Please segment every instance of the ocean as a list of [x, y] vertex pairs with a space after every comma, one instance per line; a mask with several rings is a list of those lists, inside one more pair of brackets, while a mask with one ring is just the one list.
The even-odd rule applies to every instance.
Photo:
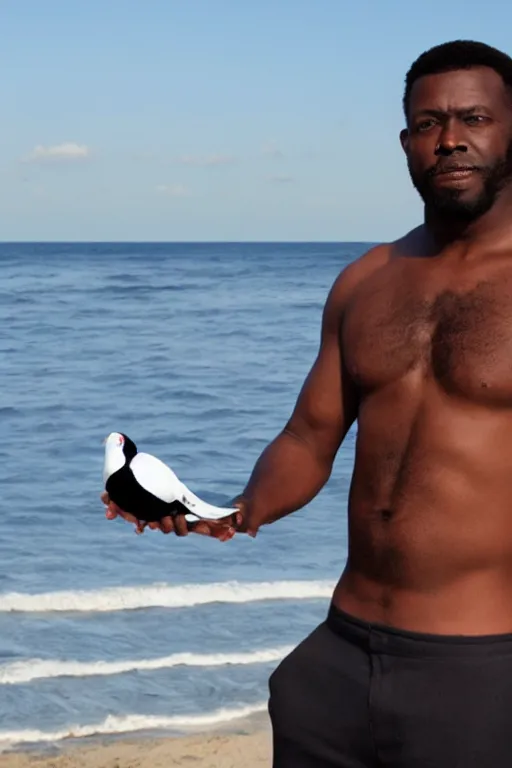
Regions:
[[0, 484], [4, 521], [0, 538], [0, 748], [57, 743], [70, 736], [128, 733], [154, 729], [181, 732], [239, 718], [266, 708], [269, 675], [282, 657], [325, 617], [331, 593], [346, 560], [346, 503], [353, 462], [354, 430], [346, 437], [328, 485], [309, 506], [262, 530], [255, 540], [241, 535], [226, 544], [193, 534], [183, 539], [148, 531], [139, 537], [124, 521], [107, 521], [99, 497], [102, 490], [103, 439], [113, 430], [126, 432], [140, 447], [166, 461], [195, 494], [220, 505], [242, 490], [261, 451], [284, 425], [318, 349], [322, 306], [337, 273], [368, 247], [363, 244], [215, 244], [0, 244]]

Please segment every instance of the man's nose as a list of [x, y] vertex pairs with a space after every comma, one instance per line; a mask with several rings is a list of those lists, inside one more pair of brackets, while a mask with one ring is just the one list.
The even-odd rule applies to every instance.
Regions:
[[447, 156], [457, 152], [464, 153], [468, 151], [467, 145], [460, 135], [455, 124], [451, 121], [448, 121], [444, 126], [437, 145], [435, 149], [435, 155]]

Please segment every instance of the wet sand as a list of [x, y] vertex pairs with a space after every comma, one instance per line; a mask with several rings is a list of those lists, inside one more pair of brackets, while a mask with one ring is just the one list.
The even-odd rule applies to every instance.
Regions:
[[219, 732], [170, 737], [130, 737], [105, 741], [79, 740], [59, 746], [59, 750], [21, 751], [0, 754], [0, 768], [166, 768], [173, 766], [196, 768], [270, 768], [272, 755], [270, 727], [260, 719], [253, 730], [248, 728], [235, 733]]

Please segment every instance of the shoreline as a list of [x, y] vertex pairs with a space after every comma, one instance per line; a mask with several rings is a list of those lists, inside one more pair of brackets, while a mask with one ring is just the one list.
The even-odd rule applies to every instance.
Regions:
[[242, 765], [246, 768], [263, 768], [271, 765], [271, 734], [269, 718], [265, 711], [236, 722], [229, 722], [204, 730], [191, 730], [187, 732], [152, 731], [76, 738], [69, 738], [57, 743], [14, 746], [10, 751], [0, 752], [0, 768], [103, 768], [154, 768], [191, 763], [196, 768], [234, 768]]

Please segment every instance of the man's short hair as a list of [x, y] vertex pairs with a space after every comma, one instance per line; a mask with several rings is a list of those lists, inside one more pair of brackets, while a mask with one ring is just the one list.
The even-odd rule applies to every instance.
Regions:
[[466, 40], [456, 40], [433, 47], [419, 56], [410, 68], [406, 76], [403, 100], [403, 108], [407, 121], [411, 92], [414, 84], [420, 77], [451, 71], [476, 67], [487, 67], [492, 69], [500, 75], [506, 86], [512, 92], [512, 58], [503, 52], [484, 43]]

